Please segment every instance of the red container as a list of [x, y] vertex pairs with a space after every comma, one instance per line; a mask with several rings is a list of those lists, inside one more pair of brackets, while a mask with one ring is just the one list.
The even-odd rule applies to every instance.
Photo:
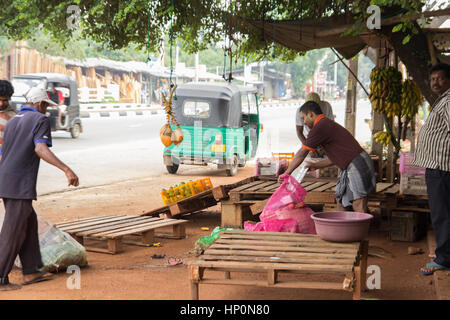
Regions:
[[319, 235], [321, 239], [336, 242], [349, 242], [360, 241], [364, 239], [368, 236], [370, 221], [373, 217], [371, 214], [357, 212], [337, 211], [339, 212], [321, 212], [312, 214], [311, 217], [314, 221], [317, 234]]

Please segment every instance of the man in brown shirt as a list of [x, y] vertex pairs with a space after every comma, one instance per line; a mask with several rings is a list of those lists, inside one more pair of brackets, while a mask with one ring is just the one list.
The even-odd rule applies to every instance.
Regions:
[[6, 80], [0, 80], [0, 148], [3, 141], [3, 135], [6, 124], [9, 120], [18, 113], [9, 105], [9, 101], [14, 92], [14, 88], [10, 82]]
[[301, 164], [309, 153], [315, 151], [320, 145], [329, 159], [314, 163], [306, 163], [305, 167], [313, 170], [335, 165], [339, 167], [340, 171], [335, 195], [337, 200], [338, 210], [342, 210], [351, 205], [356, 212], [368, 212], [367, 203], [367, 195], [375, 191], [376, 185], [373, 163], [370, 157], [348, 131], [337, 123], [325, 117], [319, 105], [312, 101], [307, 101], [300, 109], [300, 114], [303, 119], [305, 124], [311, 129], [305, 143], [295, 156], [285, 173], [290, 174]]

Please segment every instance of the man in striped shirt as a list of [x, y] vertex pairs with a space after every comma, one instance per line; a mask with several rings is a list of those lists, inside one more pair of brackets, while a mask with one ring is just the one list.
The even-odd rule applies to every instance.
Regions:
[[446, 269], [450, 268], [450, 65], [444, 64], [437, 64], [430, 69], [430, 82], [431, 90], [439, 96], [432, 106], [430, 113], [419, 133], [415, 154], [414, 165], [426, 168], [425, 176], [427, 187], [428, 199], [431, 212], [431, 218], [434, 232], [436, 239], [436, 246], [434, 263], [429, 263], [424, 267], [420, 269], [421, 273], [427, 275], [431, 274], [438, 270]]
[[14, 92], [13, 87], [9, 81], [5, 80], [0, 80], [0, 149], [3, 142], [3, 136], [5, 128], [7, 121], [13, 117], [18, 113], [9, 105], [9, 101]]

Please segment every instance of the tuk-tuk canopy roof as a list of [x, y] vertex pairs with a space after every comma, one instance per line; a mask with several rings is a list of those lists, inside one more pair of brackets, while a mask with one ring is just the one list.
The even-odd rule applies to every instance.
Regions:
[[16, 75], [12, 78], [44, 78], [49, 82], [62, 82], [69, 83], [76, 82], [76, 81], [73, 77], [66, 75], [58, 73], [33, 73], [29, 74]]
[[176, 90], [176, 95], [179, 96], [190, 97], [219, 99], [229, 101], [236, 95], [241, 92], [250, 93], [256, 93], [256, 88], [242, 86], [238, 86], [233, 84], [225, 83], [185, 83], [178, 86]]
[[[177, 99], [174, 103], [174, 112], [179, 123], [186, 126], [194, 126], [197, 121], [201, 121], [203, 125], [213, 127], [238, 128], [242, 127], [242, 95], [251, 94], [257, 92], [256, 88], [235, 85], [223, 82], [224, 83], [191, 83], [181, 84], [177, 87], [176, 92]], [[200, 101], [205, 101], [210, 105], [209, 116], [207, 117], [194, 116], [184, 114], [184, 103], [189, 100]]]

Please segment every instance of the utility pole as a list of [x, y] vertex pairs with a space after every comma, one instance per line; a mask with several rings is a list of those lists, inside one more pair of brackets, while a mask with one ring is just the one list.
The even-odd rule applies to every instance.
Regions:
[[195, 82], [198, 82], [198, 76], [199, 60], [199, 54], [200, 53], [196, 52], [195, 57]]
[[[345, 126], [348, 131], [355, 137], [356, 113], [356, 97], [357, 81], [350, 71], [348, 71], [348, 79], [347, 92], [346, 105], [345, 122]], [[353, 74], [358, 75], [358, 55], [349, 61], [349, 67]]]

